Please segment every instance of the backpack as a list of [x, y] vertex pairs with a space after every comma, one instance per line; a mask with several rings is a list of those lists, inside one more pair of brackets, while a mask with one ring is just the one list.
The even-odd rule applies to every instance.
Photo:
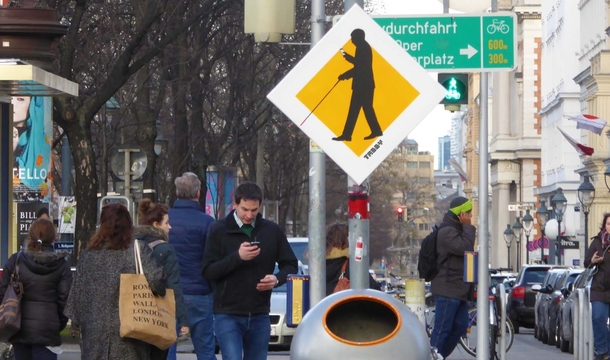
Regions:
[[437, 238], [439, 230], [447, 225], [443, 223], [439, 226], [433, 225], [433, 231], [422, 240], [418, 258], [418, 267], [419, 277], [427, 282], [431, 281], [439, 272], [439, 268], [437, 264]]

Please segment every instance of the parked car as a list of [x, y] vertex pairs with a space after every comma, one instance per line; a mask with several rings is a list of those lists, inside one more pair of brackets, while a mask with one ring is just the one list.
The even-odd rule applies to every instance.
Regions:
[[549, 283], [545, 288], [535, 285], [533, 288], [534, 292], [539, 287], [540, 296], [546, 300], [539, 305], [539, 314], [541, 314], [543, 327], [541, 329], [540, 324], [537, 326], [539, 337], [542, 342], [551, 345], [557, 345], [557, 339], [559, 320], [559, 312], [560, 304], [563, 294], [561, 290], [566, 288], [569, 283], [573, 283], [578, 275], [582, 272], [582, 269], [570, 269], [560, 270], [552, 269], [549, 273], [558, 271], [559, 273], [553, 284]]
[[561, 308], [561, 303], [565, 296], [567, 288], [576, 281], [578, 277], [585, 269], [569, 269], [566, 273], [564, 278], [559, 280], [557, 285], [559, 294], [548, 310], [549, 314], [549, 318], [554, 317], [555, 319], [555, 346], [560, 349], [560, 328], [562, 327]]
[[508, 296], [507, 305], [507, 313], [514, 327], [515, 333], [519, 333], [519, 326], [531, 328], [535, 326], [535, 310], [534, 312], [536, 293], [530, 289], [535, 284], [541, 284], [548, 271], [553, 267], [550, 265], [524, 265], [519, 272], [516, 279], [510, 283], [511, 289]]
[[[296, 328], [287, 327], [286, 317], [287, 299], [287, 285], [285, 284], [272, 290], [270, 312], [270, 320], [271, 324], [269, 345], [286, 348], [290, 347]], [[308, 269], [307, 262], [308, 238], [288, 238], [291, 247], [299, 261], [299, 274], [308, 274]]]
[[545, 308], [550, 300], [556, 284], [562, 273], [567, 269], [558, 269], [550, 269], [541, 284], [534, 284], [532, 287], [532, 291], [536, 293], [536, 299], [534, 308], [535, 310], [535, 338], [536, 338], [546, 344], [548, 344], [547, 320]]
[[574, 350], [574, 342], [573, 319], [577, 311], [574, 307], [577, 289], [585, 289], [591, 286], [591, 274], [594, 270], [594, 268], [588, 268], [582, 272], [574, 283], [568, 285], [566, 289], [561, 289], [564, 295], [560, 305], [560, 317], [561, 319], [558, 334], [559, 342], [559, 346], [562, 352], [568, 352], [573, 354]]

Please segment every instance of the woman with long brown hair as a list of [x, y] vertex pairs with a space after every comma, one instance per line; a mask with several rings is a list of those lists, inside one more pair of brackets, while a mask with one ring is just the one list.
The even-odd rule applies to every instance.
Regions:
[[[102, 208], [99, 229], [91, 239], [86, 250], [81, 253], [76, 271], [75, 279], [65, 312], [72, 321], [73, 326], [81, 327], [81, 359], [109, 359], [142, 360], [151, 359], [151, 354], [156, 348], [152, 345], [136, 339], [120, 337], [119, 301], [120, 285], [120, 274], [135, 274], [134, 245], [134, 229], [131, 216], [126, 207], [120, 204], [109, 204]], [[153, 293], [164, 296], [166, 288], [162, 269], [156, 263], [149, 248], [145, 245], [141, 250], [142, 254], [141, 258], [144, 274]]]
[[60, 333], [66, 326], [68, 319], [63, 313], [70, 290], [72, 279], [70, 264], [66, 260], [67, 252], [55, 252], [53, 246], [56, 236], [55, 228], [52, 222], [46, 219], [40, 219], [33, 222], [28, 232], [24, 250], [12, 255], [4, 268], [0, 282], [0, 298], [3, 298], [14, 272], [23, 286], [24, 291], [21, 303], [21, 329], [8, 340], [14, 347], [15, 359], [52, 360], [57, 359], [56, 348], [62, 344]]
[[[347, 224], [335, 223], [327, 228], [326, 237], [326, 296], [330, 295], [334, 292], [341, 275], [349, 280], [349, 260], [350, 256], [349, 251], [349, 229]], [[378, 282], [369, 275], [369, 289], [380, 290], [380, 286]]]
[[[162, 204], [156, 204], [147, 199], [143, 199], [138, 205], [140, 226], [135, 228], [135, 238], [141, 241], [152, 249], [154, 258], [159, 266], [163, 268], [166, 279], [166, 287], [174, 290], [178, 331], [178, 335], [186, 335], [189, 330], [189, 321], [184, 303], [180, 282], [179, 266], [175, 251], [172, 245], [167, 242], [170, 228], [171, 229], [167, 207]], [[155, 358], [164, 359], [176, 359], [176, 343], [171, 348], [164, 351], [159, 351]]]

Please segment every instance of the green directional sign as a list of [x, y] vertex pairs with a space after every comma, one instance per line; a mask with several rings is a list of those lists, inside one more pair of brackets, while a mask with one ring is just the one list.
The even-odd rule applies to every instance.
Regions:
[[493, 71], [508, 71], [514, 69], [517, 49], [516, 34], [516, 14], [503, 12], [505, 13], [424, 15], [404, 16], [371, 16], [379, 25], [426, 70], [437, 72], [470, 72]]

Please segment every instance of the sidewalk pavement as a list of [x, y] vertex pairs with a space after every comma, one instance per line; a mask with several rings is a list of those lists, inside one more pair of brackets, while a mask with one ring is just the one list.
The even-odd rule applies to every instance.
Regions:
[[[71, 338], [68, 342], [65, 338], [61, 346], [62, 350], [67, 353], [71, 353], [80, 352], [80, 347], [78, 343]], [[188, 340], [180, 341], [177, 348], [177, 353], [194, 353], [194, 347], [189, 338]]]

